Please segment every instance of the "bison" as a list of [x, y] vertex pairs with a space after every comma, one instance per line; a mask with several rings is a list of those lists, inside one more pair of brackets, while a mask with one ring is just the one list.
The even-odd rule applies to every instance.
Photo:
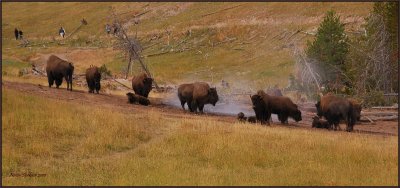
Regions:
[[353, 106], [353, 104], [348, 100], [347, 99], [335, 96], [332, 94], [328, 94], [326, 95], [321, 97], [321, 100], [316, 103], [315, 105], [317, 109], [317, 115], [320, 117], [324, 116], [327, 120], [330, 126], [334, 125], [335, 126], [334, 130], [337, 130], [338, 127], [340, 131], [340, 125], [339, 127], [340, 120], [342, 120], [346, 121], [347, 127], [346, 126], [346, 131], [351, 132], [357, 119], [356, 111], [357, 111]]
[[260, 90], [256, 94], [251, 97], [253, 105], [253, 108], [255, 111], [257, 119], [261, 121], [262, 123], [269, 120], [271, 118], [271, 114], [277, 114], [279, 120], [283, 124], [288, 124], [288, 118], [291, 117], [297, 122], [302, 120], [301, 112], [298, 108], [298, 106], [291, 101], [290, 98], [281, 96], [271, 96], [267, 94], [264, 91]]
[[133, 104], [138, 103], [142, 105], [148, 106], [150, 103], [149, 99], [146, 98], [142, 96], [134, 94], [134, 93], [129, 92], [125, 94], [129, 97], [128, 98], [129, 103]]
[[249, 116], [247, 119], [248, 122], [251, 123], [257, 123], [257, 118], [254, 116]]
[[319, 116], [315, 116], [311, 119], [313, 119], [312, 126], [312, 128], [323, 128], [330, 129], [332, 128], [326, 120], [323, 120], [318, 117]]
[[241, 113], [238, 113], [237, 118], [240, 122], [246, 122], [247, 118], [245, 116], [243, 112], [239, 112]]
[[74, 69], [74, 67], [71, 62], [66, 61], [54, 55], [51, 55], [48, 60], [47, 62], [46, 71], [48, 79], [49, 87], [53, 87], [52, 86], [55, 80], [56, 88], [60, 88], [59, 87], [62, 83], [64, 77], [67, 83], [67, 90], [73, 91], [72, 90], [72, 77]]
[[101, 77], [101, 75], [99, 71], [98, 67], [94, 66], [90, 66], [86, 71], [86, 79], [89, 90], [89, 93], [94, 93], [94, 90], [96, 90], [97, 94], [98, 94], [101, 87], [100, 83]]
[[153, 79], [149, 77], [146, 73], [141, 73], [140, 75], [136, 76], [133, 77], [132, 82], [132, 87], [135, 93], [136, 94], [147, 98], [148, 96], [148, 95], [152, 89], [152, 85]]
[[218, 96], [216, 88], [210, 88], [210, 87], [207, 83], [203, 82], [194, 82], [196, 83], [187, 84], [183, 84], [178, 87], [178, 96], [181, 103], [182, 108], [185, 109], [184, 106], [186, 102], [188, 105], [188, 107], [191, 112], [197, 112], [197, 108], [202, 114], [205, 103], [206, 104], [212, 104], [214, 107], [218, 101]]

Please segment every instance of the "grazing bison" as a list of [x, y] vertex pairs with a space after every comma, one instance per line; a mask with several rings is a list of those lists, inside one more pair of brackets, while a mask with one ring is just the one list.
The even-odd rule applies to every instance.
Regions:
[[62, 83], [64, 77], [67, 83], [67, 90], [73, 91], [72, 90], [72, 77], [74, 69], [74, 67], [71, 62], [65, 61], [54, 55], [51, 55], [48, 60], [47, 62], [46, 71], [48, 79], [49, 87], [50, 87], [54, 84], [54, 80], [56, 84], [56, 88], [60, 88], [59, 87]]
[[288, 124], [288, 118], [291, 117], [297, 122], [302, 120], [301, 113], [296, 104], [293, 103], [288, 97], [278, 96], [271, 96], [267, 94], [263, 91], [259, 90], [256, 95], [251, 96], [254, 110], [255, 110], [257, 119], [262, 122], [267, 121], [271, 118], [271, 114], [277, 114], [279, 121], [284, 124]]
[[153, 79], [149, 77], [148, 76], [146, 73], [141, 73], [140, 75], [136, 76], [133, 77], [132, 82], [132, 87], [135, 93], [136, 94], [147, 98], [149, 93], [152, 89], [152, 85]]
[[320, 101], [318, 101], [316, 105], [315, 105], [317, 109], [317, 115], [320, 117], [324, 116], [327, 120], [331, 127], [333, 125], [335, 126], [334, 130], [337, 130], [338, 127], [340, 131], [340, 125], [339, 127], [340, 120], [345, 120], [347, 124], [346, 131], [350, 132], [352, 131], [357, 118], [356, 111], [354, 108], [352, 103], [348, 100], [347, 99], [335, 96], [332, 94], [327, 94], [329, 95], [322, 96]]
[[98, 67], [94, 66], [89, 66], [91, 67], [86, 70], [86, 79], [89, 90], [89, 93], [94, 93], [94, 91], [95, 89], [98, 95], [100, 89], [101, 85], [100, 86], [101, 75], [99, 71]]
[[332, 128], [326, 120], [323, 120], [318, 117], [319, 116], [315, 116], [311, 119], [313, 119], [312, 126], [312, 128], [323, 128], [330, 129]]
[[207, 83], [203, 82], [194, 82], [196, 83], [187, 84], [183, 84], [178, 87], [178, 96], [181, 103], [182, 108], [185, 109], [184, 107], [185, 103], [187, 103], [190, 111], [193, 112], [197, 112], [197, 108], [201, 112], [203, 112], [204, 105], [207, 104], [211, 104], [215, 106], [218, 100], [218, 96], [216, 88], [210, 88], [210, 87]]
[[138, 103], [142, 105], [148, 106], [150, 103], [149, 99], [146, 98], [142, 96], [134, 94], [130, 92], [129, 91], [126, 95], [128, 96], [129, 103], [133, 104]]

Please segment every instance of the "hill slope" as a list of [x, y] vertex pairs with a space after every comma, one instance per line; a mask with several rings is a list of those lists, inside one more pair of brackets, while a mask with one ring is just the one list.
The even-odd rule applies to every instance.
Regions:
[[[104, 25], [111, 22], [109, 18], [109, 7], [113, 6], [121, 19], [125, 20], [128, 32], [133, 35], [137, 32], [143, 46], [148, 47], [144, 50], [145, 60], [156, 79], [161, 83], [180, 83], [184, 81], [201, 80], [217, 83], [222, 79], [232, 82], [242, 79], [246, 85], [259, 88], [277, 84], [282, 87], [286, 86], [289, 74], [293, 72], [294, 61], [289, 49], [285, 47], [286, 40], [280, 40], [283, 35], [299, 30], [312, 32], [316, 30], [326, 11], [332, 9], [339, 13], [348, 31], [355, 31], [359, 29], [364, 17], [369, 13], [373, 3], [278, 3], [274, 2], [262, 3], [204, 3], [74, 3], [3, 3], [2, 45], [3, 60], [11, 60], [27, 62], [39, 61], [44, 62], [44, 56], [54, 52], [74, 62], [77, 67], [77, 72], [81, 72], [91, 64], [99, 65], [106, 64], [116, 75], [125, 69], [126, 60], [120, 52], [112, 50], [113, 37], [105, 35]], [[46, 43], [53, 40], [60, 40], [57, 33], [60, 26], [66, 27], [67, 33], [78, 27], [83, 17], [90, 23], [69, 39], [61, 42], [65, 45], [50, 44], [34, 46], [30, 48], [23, 48], [17, 47], [18, 43], [13, 37], [13, 31], [15, 27], [21, 28], [25, 33], [25, 37], [32, 43]], [[305, 42], [313, 38], [299, 32], [299, 45], [304, 46]], [[133, 23], [135, 14], [148, 12], [140, 17], [138, 29]], [[135, 66], [133, 73], [140, 71], [139, 66]], [[168, 38], [167, 30], [171, 34]]]

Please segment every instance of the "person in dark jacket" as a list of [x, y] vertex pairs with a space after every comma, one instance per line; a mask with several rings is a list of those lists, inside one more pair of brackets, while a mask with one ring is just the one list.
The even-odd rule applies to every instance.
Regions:
[[19, 30], [19, 37], [22, 41], [23, 37], [23, 33], [22, 30]]
[[17, 28], [16, 27], [14, 32], [16, 40], [18, 40], [19, 36], [19, 32]]

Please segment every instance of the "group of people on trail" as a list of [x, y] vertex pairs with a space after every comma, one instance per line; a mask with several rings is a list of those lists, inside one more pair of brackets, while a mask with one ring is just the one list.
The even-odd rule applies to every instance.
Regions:
[[105, 27], [105, 29], [107, 33], [107, 34], [111, 34], [111, 31], [113, 31], [113, 34], [117, 34], [119, 30], [118, 29], [117, 25], [114, 23], [111, 27], [110, 24], [107, 23]]
[[15, 28], [14, 32], [16, 40], [22, 40], [23, 38], [23, 34], [22, 30], [17, 30], [19, 29]]

